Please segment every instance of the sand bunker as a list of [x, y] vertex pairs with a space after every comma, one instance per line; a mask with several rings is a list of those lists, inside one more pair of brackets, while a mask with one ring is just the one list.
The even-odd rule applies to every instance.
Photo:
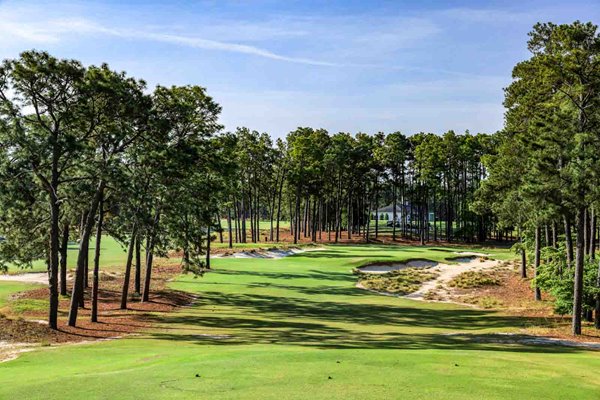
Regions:
[[0, 341], [0, 363], [10, 361], [18, 358], [19, 354], [25, 352], [32, 351], [34, 346], [33, 344], [23, 343], [13, 343], [4, 341]]
[[463, 251], [461, 252], [455, 252], [453, 253], [458, 255], [465, 256], [469, 256], [482, 257], [486, 257], [491, 255], [486, 253], [474, 252]]
[[430, 268], [439, 264], [433, 261], [425, 260], [413, 260], [403, 263], [386, 264], [382, 263], [376, 263], [361, 267], [357, 268], [359, 272], [370, 274], [384, 274], [389, 272], [401, 270], [409, 268]]
[[252, 258], [265, 259], [280, 259], [285, 257], [310, 251], [317, 251], [324, 250], [324, 248], [310, 248], [306, 249], [300, 248], [289, 248], [287, 249], [276, 249], [260, 250], [237, 252], [232, 254], [228, 254], [220, 255], [219, 259], [220, 258], [244, 258], [248, 259]]
[[30, 283], [34, 283], [47, 284], [48, 282], [48, 274], [44, 272], [45, 273], [26, 273], [11, 275], [4, 274], [0, 276], [0, 281], [9, 281]]
[[478, 271], [486, 269], [490, 269], [498, 265], [500, 261], [492, 260], [484, 260], [471, 255], [470, 257], [463, 257], [451, 260], [458, 264], [439, 264], [431, 270], [438, 272], [439, 274], [436, 278], [423, 284], [419, 290], [405, 296], [405, 297], [416, 300], [425, 300], [425, 296], [431, 291], [436, 294], [440, 301], [448, 301], [448, 297], [449, 289], [447, 284], [454, 278], [464, 272], [471, 271]]
[[498, 265], [499, 261], [481, 258], [476, 253], [462, 252], [458, 254], [465, 256], [447, 260], [453, 264], [446, 264], [425, 260], [414, 260], [403, 263], [390, 264], [380, 263], [376, 263], [358, 268], [358, 271], [369, 274], [384, 274], [392, 271], [396, 271], [411, 268], [427, 268], [438, 274], [435, 278], [422, 284], [418, 290], [402, 297], [418, 300], [424, 300], [430, 291], [436, 294], [440, 301], [450, 301], [447, 299], [449, 291], [448, 284], [453, 278], [466, 271], [478, 271], [492, 268]]

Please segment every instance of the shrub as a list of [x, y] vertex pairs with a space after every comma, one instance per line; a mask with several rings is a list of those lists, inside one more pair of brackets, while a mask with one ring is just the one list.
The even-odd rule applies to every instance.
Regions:
[[422, 283], [434, 279], [438, 274], [434, 272], [420, 268], [409, 268], [380, 275], [371, 275], [361, 274], [360, 283], [366, 288], [377, 291], [401, 295], [412, 293], [418, 290]]
[[450, 286], [464, 289], [469, 288], [473, 288], [485, 286], [492, 286], [500, 284], [500, 280], [491, 273], [483, 271], [467, 271], [460, 274], [451, 280], [448, 284]]

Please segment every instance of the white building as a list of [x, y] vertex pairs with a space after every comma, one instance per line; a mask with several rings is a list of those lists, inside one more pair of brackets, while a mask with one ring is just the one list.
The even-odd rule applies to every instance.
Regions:
[[[393, 204], [388, 205], [388, 206], [381, 208], [377, 210], [377, 213], [373, 213], [373, 217], [374, 219], [377, 215], [378, 216], [380, 220], [385, 220], [389, 221], [393, 220], [394, 214], [394, 208]], [[400, 205], [396, 205], [396, 220], [401, 222], [402, 218], [402, 208]]]

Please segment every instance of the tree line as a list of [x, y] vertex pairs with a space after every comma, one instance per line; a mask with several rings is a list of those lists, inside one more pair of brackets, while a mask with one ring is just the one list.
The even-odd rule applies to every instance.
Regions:
[[534, 296], [539, 301], [543, 289], [554, 296], [557, 310], [562, 314], [572, 313], [572, 334], [581, 335], [582, 318], [595, 322], [595, 327], [600, 329], [600, 265], [596, 260], [595, 252], [598, 238], [598, 215], [600, 196], [598, 181], [600, 174], [600, 40], [597, 27], [591, 23], [576, 22], [572, 24], [557, 25], [552, 23], [536, 24], [529, 35], [528, 48], [532, 57], [517, 64], [513, 70], [513, 81], [505, 90], [506, 128], [497, 134], [497, 152], [484, 158], [489, 175], [478, 192], [474, 208], [493, 213], [500, 226], [513, 227], [520, 232], [521, 242], [517, 246], [522, 258], [522, 276], [526, 277], [527, 256], [533, 257], [534, 275]]
[[[30, 51], [13, 60], [5, 60], [0, 67], [0, 207], [1, 257], [3, 264], [27, 265], [38, 259], [46, 260], [48, 267], [49, 293], [49, 326], [56, 330], [59, 295], [67, 295], [67, 251], [70, 240], [77, 239], [79, 248], [69, 310], [68, 324], [74, 327], [91, 276], [91, 320], [97, 322], [99, 275], [102, 236], [108, 234], [129, 245], [121, 306], [126, 309], [132, 268], [135, 263], [134, 288], [144, 302], [149, 300], [154, 255], [163, 255], [170, 248], [184, 249], [187, 265], [191, 269], [202, 259], [207, 233], [205, 227], [213, 221], [227, 163], [222, 157], [225, 142], [215, 134], [223, 128], [217, 123], [221, 107], [199, 86], [158, 87], [150, 94], [146, 94], [146, 83], [110, 69], [107, 65], [84, 67], [78, 61], [57, 59], [44, 52]], [[89, 261], [89, 243], [95, 235], [95, 248], [91, 265]], [[141, 256], [142, 247], [145, 251], [145, 260]]]
[[[469, 207], [486, 174], [481, 158], [494, 150], [493, 135], [457, 135], [452, 130], [441, 136], [429, 133], [406, 136], [400, 132], [354, 135], [342, 132], [330, 135], [326, 130], [300, 127], [274, 143], [268, 135], [242, 128], [233, 133], [231, 142], [237, 148], [232, 153], [232, 160], [237, 170], [229, 195], [220, 207], [226, 216], [230, 243], [239, 242], [279, 241], [281, 230], [279, 224], [282, 219], [290, 222], [289, 235], [294, 244], [303, 239], [337, 241], [354, 238], [368, 241], [382, 238], [415, 240], [423, 243], [433, 240], [482, 241], [491, 236], [498, 238], [506, 237], [508, 230], [498, 231], [491, 215], [478, 215]], [[379, 208], [386, 205], [392, 206], [391, 225], [384, 233]], [[260, 220], [268, 221], [267, 234], [261, 237]]]
[[[422, 133], [408, 137], [399, 132], [376, 135], [340, 133], [331, 135], [323, 129], [299, 128], [280, 139], [245, 128], [225, 133], [218, 120], [221, 107], [200, 86], [157, 87], [149, 94], [145, 82], [110, 69], [107, 65], [84, 67], [79, 61], [58, 59], [44, 52], [28, 51], [16, 59], [5, 60], [0, 68], [0, 237], [0, 259], [3, 265], [26, 266], [39, 259], [47, 261], [49, 284], [49, 326], [56, 329], [59, 295], [71, 295], [68, 323], [75, 327], [79, 309], [84, 306], [84, 293], [90, 289], [92, 322], [97, 320], [102, 235], [115, 237], [127, 250], [121, 305], [125, 309], [131, 296], [130, 285], [143, 302], [149, 300], [154, 256], [180, 252], [184, 269], [197, 272], [210, 267], [210, 243], [218, 233], [220, 242], [239, 243], [284, 240], [281, 221], [290, 222], [285, 238], [296, 243], [301, 240], [379, 240], [384, 233], [391, 239], [429, 240], [484, 240], [494, 228], [493, 219], [475, 214], [468, 206], [486, 173], [481, 158], [493, 149], [493, 136], [447, 133], [442, 136]], [[79, 249], [72, 288], [67, 285], [67, 262], [69, 243], [76, 240]], [[392, 227], [383, 227], [378, 208], [392, 203], [394, 210]], [[95, 241], [93, 254], [89, 254], [91, 239]]]
[[[156, 87], [151, 93], [143, 82], [103, 65], [85, 67], [76, 61], [57, 59], [44, 52], [26, 51], [17, 59], [5, 60], [0, 68], [0, 264], [27, 266], [39, 258], [47, 261], [50, 293], [49, 324], [56, 329], [59, 294], [72, 296], [68, 323], [74, 326], [91, 277], [92, 320], [96, 322], [102, 236], [111, 235], [127, 248], [121, 308], [131, 300], [130, 286], [141, 301], [149, 301], [154, 257], [180, 253], [184, 270], [198, 272], [210, 267], [211, 242], [217, 240], [233, 248], [234, 243], [265, 242], [406, 240], [423, 244], [436, 241], [477, 242], [518, 238], [524, 279], [528, 264], [534, 265], [534, 294], [539, 299], [543, 290], [553, 294], [558, 312], [573, 312], [573, 333], [581, 333], [581, 318], [594, 319], [600, 328], [600, 277], [594, 261], [598, 237], [598, 120], [600, 40], [595, 25], [576, 22], [570, 25], [538, 24], [530, 35], [529, 48], [533, 56], [514, 67], [512, 84], [506, 89], [506, 126], [495, 134], [420, 133], [409, 136], [400, 133], [330, 133], [323, 129], [300, 127], [280, 139], [243, 127], [225, 133], [218, 120], [221, 108], [200, 86]], [[79, 249], [74, 280], [70, 292], [67, 283], [67, 248], [76, 239]], [[91, 266], [89, 240], [96, 240]], [[382, 221], [383, 208], [392, 214]]]

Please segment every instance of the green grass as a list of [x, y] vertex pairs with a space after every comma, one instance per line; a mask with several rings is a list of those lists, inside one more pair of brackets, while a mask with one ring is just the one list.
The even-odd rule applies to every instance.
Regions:
[[[109, 236], [103, 236], [101, 244], [101, 269], [108, 271], [119, 271], [124, 269], [127, 255], [126, 248], [113, 238]], [[29, 272], [43, 272], [47, 270], [46, 264], [42, 259], [34, 262], [31, 268], [19, 268], [15, 266], [9, 266], [8, 274], [14, 274]], [[257, 243], [234, 243], [232, 248], [237, 249], [262, 248], [266, 249], [277, 246], [290, 246], [290, 243], [270, 243], [261, 242]], [[77, 243], [71, 242], [68, 249], [67, 264], [69, 269], [74, 269], [76, 265], [77, 256], [79, 252]], [[214, 248], [228, 248], [228, 243], [225, 237], [224, 243], [220, 243], [217, 234], [217, 239], [210, 244]], [[90, 245], [90, 262], [93, 258], [95, 249], [95, 238], [92, 238]], [[142, 250], [142, 258], [145, 254]], [[173, 259], [176, 263], [179, 259]], [[301, 244], [296, 247], [301, 247]]]
[[44, 300], [18, 299], [12, 299], [12, 296], [20, 292], [40, 287], [42, 285], [8, 281], [0, 281], [0, 310], [2, 314], [11, 315], [19, 314], [26, 311], [43, 309], [47, 309], [48, 302]]
[[4, 307], [8, 304], [11, 297], [15, 294], [19, 292], [35, 288], [41, 285], [30, 284], [17, 282], [7, 281], [0, 281], [0, 309]]
[[[113, 238], [106, 235], [102, 237], [101, 246], [101, 267], [105, 270], [118, 270], [123, 269], [126, 262], [126, 248]], [[27, 272], [43, 272], [47, 270], [46, 262], [42, 260], [38, 260], [33, 263], [32, 268], [19, 268], [15, 266], [9, 266], [9, 273], [13, 274]], [[79, 251], [77, 242], [71, 242], [68, 247], [67, 262], [68, 269], [74, 269]], [[90, 247], [89, 251], [90, 257], [92, 263], [95, 249], [95, 237], [90, 240]]]
[[20, 314], [25, 312], [38, 311], [43, 311], [48, 309], [49, 304], [49, 300], [31, 299], [18, 299], [11, 302], [9, 306], [12, 314]]
[[[377, 295], [355, 288], [356, 278], [351, 271], [356, 266], [374, 261], [402, 261], [419, 257], [440, 261], [453, 256], [452, 250], [433, 248], [374, 246], [329, 246], [325, 251], [306, 253], [278, 260], [250, 259], [215, 259], [215, 271], [196, 279], [189, 275], [180, 277], [172, 287], [197, 293], [199, 297], [195, 305], [177, 313], [154, 317], [161, 328], [146, 335], [101, 343], [41, 349], [23, 354], [16, 360], [0, 364], [0, 398], [31, 399], [62, 399], [66, 398], [109, 399], [404, 399], [598, 399], [600, 388], [596, 375], [600, 368], [600, 353], [571, 348], [495, 343], [488, 334], [495, 332], [513, 332], [536, 321], [447, 304], [419, 302], [400, 298]], [[497, 257], [512, 258], [509, 252], [495, 251]]]
[[[259, 230], [266, 230], [270, 229], [270, 220], [259, 220]], [[279, 222], [280, 229], [290, 229], [290, 221], [283, 221], [283, 220]], [[221, 219], [221, 225], [225, 233], [228, 231], [227, 219]], [[250, 229], [250, 221], [248, 218], [246, 221], [246, 227], [249, 232]], [[273, 228], [276, 229], [277, 221], [273, 220]], [[235, 228], [235, 223], [232, 219], [232, 232]]]

